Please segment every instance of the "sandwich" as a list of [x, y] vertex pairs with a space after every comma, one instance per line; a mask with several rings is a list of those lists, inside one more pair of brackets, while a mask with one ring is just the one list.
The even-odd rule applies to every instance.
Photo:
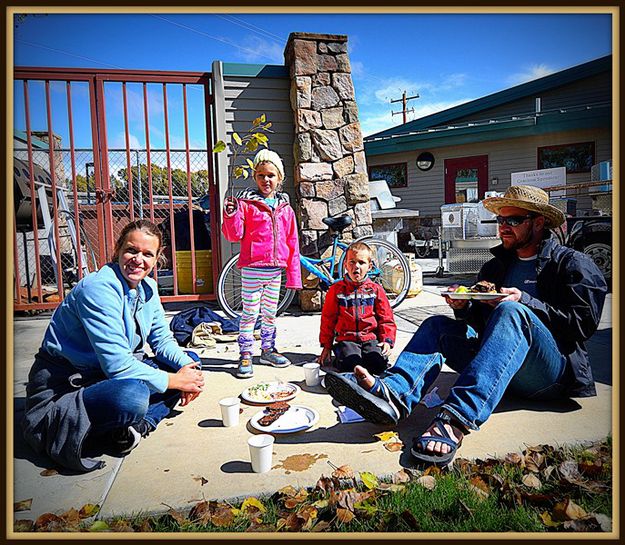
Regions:
[[282, 401], [273, 403], [267, 406], [264, 411], [265, 415], [259, 419], [258, 424], [261, 426], [266, 427], [272, 424], [286, 412], [289, 410], [290, 406], [287, 402]]
[[470, 291], [480, 293], [497, 293], [497, 290], [495, 284], [486, 280], [482, 280], [471, 286]]

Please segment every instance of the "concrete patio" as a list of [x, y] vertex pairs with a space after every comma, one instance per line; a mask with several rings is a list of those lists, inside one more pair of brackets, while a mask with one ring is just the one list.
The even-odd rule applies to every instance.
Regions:
[[[278, 347], [296, 363], [284, 370], [256, 364], [252, 381], [235, 378], [237, 351], [236, 343], [219, 343], [203, 361], [207, 389], [198, 399], [166, 420], [126, 458], [105, 456], [106, 467], [88, 474], [72, 474], [52, 465], [48, 459], [37, 457], [23, 442], [18, 424], [23, 408], [27, 374], [48, 323], [49, 317], [16, 318], [14, 324], [14, 435], [13, 498], [15, 502], [32, 498], [31, 510], [15, 513], [15, 519], [35, 519], [45, 511], [57, 514], [91, 503], [102, 506], [98, 518], [130, 513], [166, 511], [170, 507], [183, 510], [202, 500], [244, 497], [271, 493], [288, 484], [297, 487], [312, 486], [322, 474], [328, 475], [333, 471], [328, 463], [338, 466], [348, 464], [356, 470], [385, 475], [411, 465], [409, 449], [413, 436], [424, 430], [436, 409], [423, 406], [395, 429], [406, 448], [401, 452], [388, 452], [374, 434], [393, 428], [365, 423], [340, 424], [331, 397], [320, 387], [306, 387], [301, 363], [312, 360], [319, 354], [318, 335], [320, 315], [285, 314], [278, 319]], [[483, 458], [523, 450], [525, 446], [543, 443], [558, 445], [603, 439], [612, 432], [612, 298], [609, 294], [598, 331], [588, 343], [598, 391], [597, 397], [571, 400], [555, 403], [519, 403], [510, 399], [504, 400], [480, 431], [467, 436], [459, 453], [464, 458]], [[301, 392], [293, 402], [314, 408], [320, 415], [318, 423], [306, 432], [276, 436], [272, 471], [257, 475], [251, 471], [247, 440], [254, 432], [247, 421], [263, 407], [242, 404], [241, 424], [228, 429], [222, 426], [218, 400], [224, 397], [237, 396], [247, 387], [258, 382], [277, 379], [294, 382], [301, 387]], [[405, 301], [397, 310], [398, 338], [392, 361], [419, 325], [428, 315], [450, 311], [439, 294], [441, 287], [455, 279], [426, 277], [424, 292]], [[442, 398], [453, 382], [455, 374], [445, 369], [437, 383]], [[59, 472], [48, 476], [41, 474], [48, 468]]]

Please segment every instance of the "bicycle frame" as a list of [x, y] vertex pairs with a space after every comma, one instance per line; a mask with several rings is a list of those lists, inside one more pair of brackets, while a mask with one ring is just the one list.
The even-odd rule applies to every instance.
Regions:
[[[336, 256], [338, 247], [346, 252], [349, 245], [339, 240], [339, 234], [333, 234], [332, 254], [326, 258], [311, 258], [300, 255], [300, 263], [307, 271], [315, 275], [320, 281], [322, 289], [328, 289], [334, 283], [342, 279], [344, 274], [338, 270]], [[366, 276], [373, 277], [381, 274], [381, 270], [378, 266], [373, 266]], [[328, 271], [325, 266], [329, 267]]]

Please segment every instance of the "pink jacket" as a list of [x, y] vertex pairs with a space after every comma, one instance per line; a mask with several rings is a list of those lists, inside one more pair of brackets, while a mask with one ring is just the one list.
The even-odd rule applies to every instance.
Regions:
[[279, 267], [287, 269], [286, 288], [298, 289], [302, 288], [298, 234], [294, 211], [290, 205], [286, 194], [276, 194], [279, 203], [273, 211], [255, 190], [248, 189], [237, 197], [237, 209], [230, 215], [223, 213], [222, 231], [226, 239], [232, 242], [240, 242], [240, 251], [238, 267]]

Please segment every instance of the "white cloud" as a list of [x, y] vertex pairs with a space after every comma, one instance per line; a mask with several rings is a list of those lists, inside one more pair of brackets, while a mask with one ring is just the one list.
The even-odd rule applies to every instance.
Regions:
[[364, 65], [362, 62], [358, 61], [352, 61], [350, 62], [352, 77], [356, 77], [356, 78], [365, 76], [365, 72]]
[[241, 47], [235, 50], [244, 62], [250, 63], [269, 64], [284, 64], [284, 46], [276, 42], [267, 40], [257, 36], [249, 36], [243, 43], [237, 44]]
[[535, 64], [530, 66], [523, 71], [511, 75], [507, 78], [507, 82], [511, 85], [517, 85], [546, 76], [555, 72], [556, 70], [544, 64]]
[[[125, 149], [126, 147], [125, 133], [121, 131], [113, 136], [108, 143], [109, 148], [114, 149]], [[130, 149], [141, 149], [144, 147], [140, 142], [138, 138], [132, 134], [129, 134], [129, 145]]]

